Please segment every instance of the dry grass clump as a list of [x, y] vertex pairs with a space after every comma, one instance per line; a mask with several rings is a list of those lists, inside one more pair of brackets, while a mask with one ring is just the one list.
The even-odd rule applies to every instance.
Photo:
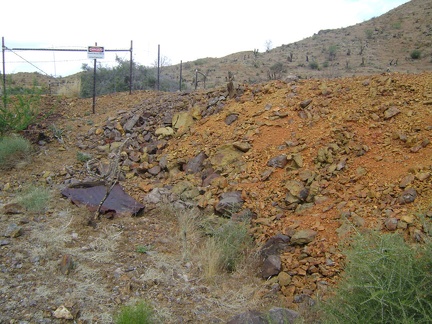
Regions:
[[13, 168], [20, 164], [28, 159], [31, 150], [31, 146], [30, 142], [26, 139], [20, 136], [16, 135], [17, 136], [6, 136], [0, 139], [0, 170], [8, 170]]
[[29, 211], [36, 212], [40, 212], [45, 210], [51, 197], [51, 193], [47, 188], [41, 187], [30, 186], [23, 191], [18, 197], [18, 203], [23, 206]]

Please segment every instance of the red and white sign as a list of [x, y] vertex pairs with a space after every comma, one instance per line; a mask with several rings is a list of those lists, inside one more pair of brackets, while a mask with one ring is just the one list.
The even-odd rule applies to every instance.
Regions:
[[105, 52], [104, 47], [98, 46], [88, 46], [88, 50], [87, 53], [88, 59], [104, 59], [104, 54]]

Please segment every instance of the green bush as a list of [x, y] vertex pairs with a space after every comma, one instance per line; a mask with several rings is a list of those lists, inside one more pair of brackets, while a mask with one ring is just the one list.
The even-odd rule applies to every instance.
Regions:
[[0, 170], [6, 170], [12, 168], [24, 160], [28, 159], [31, 150], [31, 146], [30, 142], [26, 139], [20, 136], [8, 136], [0, 139]]
[[313, 61], [309, 63], [309, 67], [313, 70], [318, 70], [319, 68], [319, 66], [317, 62], [315, 61]]
[[10, 131], [21, 131], [26, 129], [29, 125], [35, 121], [39, 113], [41, 95], [41, 91], [35, 88], [29, 93], [16, 95], [12, 97], [7, 96], [7, 93], [3, 98], [3, 106], [0, 107], [0, 134]]
[[415, 59], [420, 59], [421, 55], [421, 51], [419, 50], [413, 50], [410, 55], [412, 59], [417, 60]]
[[38, 212], [43, 211], [46, 207], [51, 195], [48, 189], [41, 187], [30, 186], [19, 195], [18, 199], [18, 203], [23, 206], [29, 211]]
[[151, 306], [144, 302], [141, 302], [135, 305], [123, 307], [119, 314], [117, 316], [115, 320], [115, 324], [144, 324], [157, 323], [154, 315], [154, 311]]
[[380, 234], [375, 233], [364, 236], [358, 235], [354, 240], [350, 249], [346, 252], [347, 258], [347, 263], [343, 277], [335, 292], [335, 296], [322, 304], [322, 308], [327, 323], [432, 323], [432, 244], [428, 243], [426, 246], [413, 248], [406, 244], [401, 236], [396, 234]]

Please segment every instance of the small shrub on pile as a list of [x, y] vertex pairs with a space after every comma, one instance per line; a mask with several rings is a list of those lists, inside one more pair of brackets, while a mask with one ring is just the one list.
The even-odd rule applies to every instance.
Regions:
[[126, 306], [122, 308], [120, 312], [117, 316], [115, 322], [117, 324], [146, 324], [157, 323], [154, 313], [153, 308], [145, 302], [141, 302], [135, 305]]
[[18, 203], [23, 206], [28, 210], [34, 212], [38, 212], [43, 211], [46, 207], [51, 195], [48, 189], [41, 187], [30, 186], [21, 193], [18, 198]]
[[24, 160], [28, 158], [31, 150], [31, 146], [30, 142], [26, 139], [20, 136], [7, 136], [0, 139], [0, 170], [7, 170], [12, 168]]
[[420, 59], [421, 55], [421, 51], [419, 50], [413, 50], [410, 55], [412, 59], [417, 60], [415, 59]]
[[347, 263], [344, 276], [337, 288], [334, 297], [323, 303], [322, 308], [327, 323], [432, 323], [432, 246], [430, 242], [424, 246], [412, 247], [406, 244], [403, 238], [397, 234], [384, 234], [372, 233], [364, 236], [358, 235], [354, 240], [350, 249], [346, 252], [347, 258]]

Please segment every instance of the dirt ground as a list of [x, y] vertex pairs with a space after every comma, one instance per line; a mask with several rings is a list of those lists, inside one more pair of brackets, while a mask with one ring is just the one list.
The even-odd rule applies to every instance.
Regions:
[[[291, 276], [291, 284], [280, 285], [276, 279], [265, 280], [260, 277], [254, 251], [250, 251], [247, 262], [234, 273], [221, 275], [210, 283], [202, 278], [202, 266], [195, 254], [200, 250], [196, 240], [185, 246], [180, 234], [179, 214], [186, 211], [175, 211], [161, 203], [158, 209], [147, 209], [141, 217], [114, 216], [111, 220], [103, 217], [95, 229], [86, 223], [92, 214], [86, 207], [74, 205], [60, 194], [71, 175], [80, 181], [88, 176], [84, 164], [77, 159], [77, 152], [85, 151], [99, 158], [106, 158], [105, 153], [90, 147], [77, 147], [78, 139], [120, 118], [122, 114], [150, 101], [161, 102], [161, 95], [153, 92], [122, 93], [97, 98], [96, 115], [91, 113], [91, 99], [47, 98], [47, 106], [55, 107], [55, 113], [24, 134], [35, 141], [35, 150], [29, 162], [20, 163], [16, 168], [2, 173], [0, 179], [0, 283], [0, 323], [110, 323], [120, 306], [144, 299], [151, 303], [165, 323], [224, 323], [233, 316], [249, 309], [266, 310], [275, 305], [297, 309], [296, 298], [302, 294], [317, 298], [336, 284], [343, 269], [342, 244], [349, 234], [369, 229], [402, 232], [409, 242], [418, 243], [429, 234], [431, 185], [432, 74], [389, 74], [329, 80], [301, 80], [289, 83], [274, 81], [258, 85], [241, 85], [242, 90], [234, 99], [226, 99], [220, 112], [209, 116], [197, 118], [191, 127], [168, 139], [159, 156], [166, 154], [170, 160], [189, 160], [203, 150], [209, 157], [215, 156], [220, 146], [238, 141], [247, 143], [252, 147], [239, 158], [241, 164], [220, 170], [226, 183], [212, 184], [197, 200], [209, 197], [216, 202], [222, 192], [241, 190], [246, 207], [258, 215], [250, 224], [257, 248], [274, 235], [282, 233], [290, 236], [302, 229], [316, 231], [316, 238], [307, 246], [297, 246], [281, 254], [282, 270]], [[194, 184], [200, 180], [180, 172], [174, 177], [155, 177], [132, 175], [120, 182], [130, 195], [140, 202], [153, 188], [172, 185], [186, 179]], [[43, 213], [20, 210], [15, 213], [6, 213], [6, 206], [14, 202], [22, 190], [32, 184], [49, 188], [52, 195]], [[305, 184], [311, 199], [291, 204], [287, 196], [293, 192], [292, 181]], [[273, 168], [268, 165], [269, 160], [280, 155], [300, 158], [295, 167]], [[57, 319], [54, 314], [61, 305], [72, 313], [73, 320]], [[12, 223], [23, 229], [18, 237], [2, 237]], [[414, 201], [405, 201], [407, 188], [415, 191]], [[47, 143], [36, 143], [40, 132], [48, 135]], [[234, 113], [239, 118], [229, 126], [226, 117]], [[205, 92], [185, 94], [207, 99]], [[62, 271], [69, 257], [74, 266]], [[398, 225], [391, 228], [389, 220]], [[180, 96], [172, 94], [172, 101]]]

